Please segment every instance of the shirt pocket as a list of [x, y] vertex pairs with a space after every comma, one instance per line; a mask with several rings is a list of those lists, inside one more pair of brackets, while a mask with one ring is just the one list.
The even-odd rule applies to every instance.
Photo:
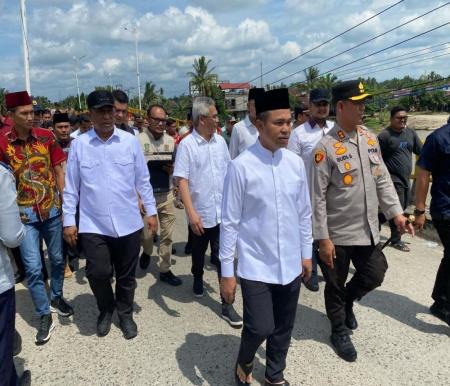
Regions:
[[99, 160], [91, 159], [85, 159], [80, 162], [80, 173], [82, 180], [86, 181], [88, 183], [93, 183], [99, 178], [100, 162]]
[[121, 175], [130, 176], [131, 176], [134, 168], [134, 159], [132, 155], [116, 155], [114, 158], [113, 162], [117, 172]]
[[352, 157], [341, 161], [337, 162], [337, 168], [339, 172], [338, 181], [339, 186], [344, 187], [351, 187], [356, 185], [358, 181], [358, 169], [355, 161]]
[[375, 181], [380, 177], [382, 173], [382, 169], [381, 160], [379, 153], [369, 153], [369, 157], [370, 163], [371, 173]]

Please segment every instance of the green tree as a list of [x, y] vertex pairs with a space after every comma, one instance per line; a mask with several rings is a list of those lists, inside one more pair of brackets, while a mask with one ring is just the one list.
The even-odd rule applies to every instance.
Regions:
[[329, 73], [316, 79], [315, 83], [315, 87], [328, 89], [329, 91], [336, 84], [337, 80], [338, 79], [336, 75]]
[[144, 109], [148, 108], [148, 106], [152, 104], [157, 102], [158, 98], [158, 96], [156, 92], [156, 85], [151, 81], [145, 83], [143, 99], [142, 100], [142, 104]]
[[209, 68], [212, 60], [206, 60], [205, 56], [202, 56], [198, 59], [194, 59], [193, 70], [186, 74], [191, 77], [190, 83], [193, 88], [202, 96], [208, 96], [212, 97], [215, 91], [213, 86], [215, 86], [218, 78], [216, 74], [213, 73], [215, 67]]
[[307, 89], [308, 92], [315, 87], [317, 81], [319, 77], [319, 69], [313, 66], [306, 69], [303, 71], [305, 76], [305, 82], [303, 83], [306, 83]]

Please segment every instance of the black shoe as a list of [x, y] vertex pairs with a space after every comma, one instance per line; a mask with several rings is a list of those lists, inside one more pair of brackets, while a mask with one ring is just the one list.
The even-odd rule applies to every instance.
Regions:
[[171, 254], [174, 255], [178, 252], [177, 251], [173, 246], [172, 249]]
[[136, 324], [131, 316], [125, 318], [121, 318], [120, 321], [119, 325], [125, 339], [132, 339], [137, 336], [138, 332]]
[[266, 378], [265, 381], [265, 386], [290, 386], [290, 383], [286, 380], [284, 378], [283, 383], [273, 383], [269, 382]]
[[186, 244], [184, 251], [184, 252], [186, 255], [190, 255], [192, 252], [192, 246], [188, 244]]
[[317, 276], [317, 274], [313, 274], [307, 282], [303, 281], [304, 286], [309, 290], [313, 292], [318, 292], [319, 290], [319, 286]]
[[443, 306], [442, 306], [435, 302], [435, 304], [434, 302], [430, 308], [430, 310], [431, 314], [438, 318], [449, 325], [450, 327], [450, 311], [448, 310]]
[[356, 330], [358, 326], [358, 324], [355, 316], [353, 310], [353, 302], [349, 302], [351, 303], [347, 303], [345, 307], [346, 315], [345, 324], [348, 328], [352, 330]]
[[25, 370], [22, 374], [18, 380], [18, 386], [27, 386], [31, 385], [31, 374], [30, 370]]
[[74, 314], [73, 308], [65, 301], [63, 297], [59, 297], [52, 300], [50, 306], [50, 310], [52, 313], [56, 313], [61, 316], [66, 317], [70, 316]]
[[112, 312], [101, 312], [98, 318], [97, 325], [97, 334], [99, 337], [103, 337], [107, 335], [110, 331], [111, 326], [112, 322]]
[[357, 358], [357, 353], [355, 347], [351, 341], [350, 336], [346, 334], [342, 335], [335, 333], [331, 334], [331, 342], [335, 349], [339, 357], [340, 357], [346, 361], [350, 362], [354, 362]]
[[182, 284], [182, 280], [176, 276], [169, 270], [168, 272], [160, 273], [160, 280], [169, 284], [170, 285], [174, 286], [178, 286]]
[[13, 356], [17, 356], [22, 350], [22, 339], [18, 331], [15, 329], [14, 333], [13, 346]]
[[55, 326], [53, 322], [51, 313], [46, 315], [41, 316], [40, 320], [40, 324], [36, 335], [35, 340], [36, 345], [42, 345], [49, 341], [50, 338]]
[[139, 262], [140, 267], [142, 270], [146, 270], [147, 269], [149, 265], [151, 260], [151, 256], [143, 252], [140, 257]]
[[201, 278], [194, 278], [193, 288], [193, 292], [194, 296], [200, 298], [204, 296], [203, 279]]
[[25, 279], [25, 273], [20, 271], [17, 271], [15, 274], [15, 284], [18, 284], [24, 281]]
[[229, 323], [231, 327], [237, 328], [241, 328], [243, 324], [242, 318], [240, 317], [231, 304], [223, 303], [222, 304], [222, 310], [221, 317]]

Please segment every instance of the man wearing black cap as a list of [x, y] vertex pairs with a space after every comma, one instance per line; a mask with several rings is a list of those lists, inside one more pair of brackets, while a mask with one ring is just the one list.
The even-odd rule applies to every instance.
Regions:
[[256, 98], [257, 127], [260, 139], [229, 164], [224, 187], [220, 250], [220, 256], [222, 273], [221, 294], [228, 303], [235, 301], [236, 281], [234, 274], [234, 254], [238, 251], [237, 277], [240, 276], [244, 308], [244, 325], [241, 338], [241, 343], [235, 371], [238, 384], [249, 384], [252, 380], [253, 362], [257, 349], [267, 339], [265, 385], [289, 385], [283, 375], [296, 312], [302, 276], [308, 281], [312, 268], [311, 259], [312, 247], [310, 202], [305, 168], [301, 159], [286, 149], [291, 129], [291, 118], [288, 89], [274, 89]]
[[[333, 122], [327, 120], [329, 113], [330, 92], [326, 89], [321, 88], [311, 89], [309, 96], [309, 119], [303, 124], [298, 127], [292, 132], [289, 140], [288, 149], [300, 156], [303, 160], [308, 178], [309, 179], [311, 164], [311, 154], [314, 148], [322, 137], [332, 129]], [[313, 246], [313, 255], [312, 259], [313, 267], [311, 278], [308, 282], [304, 282], [306, 288], [314, 292], [319, 291], [319, 286], [317, 276], [318, 250], [317, 241]]]
[[263, 88], [253, 88], [249, 91], [247, 107], [248, 113], [245, 119], [234, 125], [230, 139], [229, 148], [231, 159], [235, 158], [247, 148], [255, 143], [258, 137], [258, 131], [255, 125], [256, 121], [255, 98], [265, 92]]
[[63, 150], [67, 155], [70, 147], [70, 143], [72, 139], [70, 136], [70, 129], [71, 131], [70, 121], [69, 117], [67, 113], [55, 113], [53, 117], [53, 131], [58, 142]]
[[[353, 302], [360, 299], [370, 291], [381, 285], [387, 268], [387, 263], [384, 255], [379, 247], [378, 206], [380, 206], [387, 219], [393, 219], [400, 233], [409, 232], [414, 233], [412, 226], [407, 222], [388, 171], [383, 162], [377, 138], [362, 125], [365, 107], [364, 100], [370, 95], [365, 92], [363, 83], [357, 80], [342, 82], [333, 88], [332, 94], [336, 112], [336, 123], [330, 132], [321, 139], [314, 151], [310, 185], [313, 214], [313, 238], [319, 241], [319, 262], [326, 282], [325, 291], [325, 304], [332, 331], [331, 341], [340, 357], [349, 362], [356, 361], [357, 353], [350, 339], [348, 328], [354, 330], [358, 326], [353, 310]], [[351, 280], [346, 284], [350, 261], [352, 261], [356, 271]]]
[[294, 121], [292, 126], [292, 130], [303, 124], [309, 119], [309, 111], [307, 107], [303, 105], [299, 106], [294, 108]]
[[[64, 238], [71, 246], [75, 246], [79, 235], [83, 252], [86, 258], [86, 275], [97, 302], [100, 313], [97, 323], [97, 332], [100, 337], [109, 334], [114, 309], [117, 308], [121, 329], [126, 340], [137, 336], [137, 326], [133, 319], [133, 303], [136, 284], [135, 272], [140, 250], [140, 235], [142, 228], [142, 218], [139, 210], [137, 192], [141, 199], [146, 213], [145, 224], [153, 234], [157, 231], [156, 208], [148, 170], [140, 145], [136, 137], [114, 127], [114, 101], [111, 92], [102, 90], [93, 92], [86, 98], [94, 129], [80, 136], [72, 143], [67, 165], [63, 210], [64, 214]], [[114, 295], [110, 282], [113, 272], [113, 266], [116, 277], [116, 290]], [[78, 203], [80, 212], [79, 227], [76, 226], [76, 212]]]

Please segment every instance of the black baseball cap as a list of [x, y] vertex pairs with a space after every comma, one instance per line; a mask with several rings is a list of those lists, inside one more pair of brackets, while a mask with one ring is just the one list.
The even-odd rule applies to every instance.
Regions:
[[89, 109], [97, 109], [106, 106], [114, 106], [114, 99], [112, 93], [108, 91], [104, 90], [97, 90], [90, 93], [87, 98], [87, 105]]
[[330, 102], [330, 94], [328, 90], [324, 88], [315, 88], [310, 91], [309, 96], [309, 101], [315, 103], [323, 101]]
[[332, 88], [332, 97], [334, 104], [340, 100], [346, 100], [361, 101], [372, 95], [365, 92], [364, 85], [361, 81], [357, 80], [348, 80], [350, 81], [345, 81], [338, 84]]

